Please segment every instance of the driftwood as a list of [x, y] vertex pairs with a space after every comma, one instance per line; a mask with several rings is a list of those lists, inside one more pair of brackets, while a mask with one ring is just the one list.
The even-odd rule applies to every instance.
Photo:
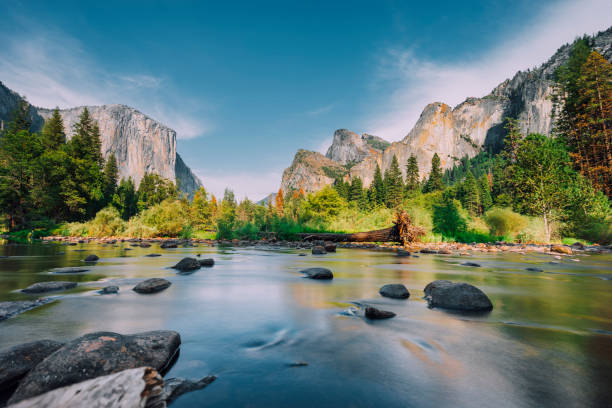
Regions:
[[156, 370], [149, 367], [139, 367], [92, 379], [50, 391], [41, 395], [10, 405], [9, 408], [26, 408], [45, 407], [78, 408], [84, 407], [93, 408], [166, 408], [163, 392], [163, 380]]
[[317, 233], [301, 234], [303, 241], [321, 240], [335, 242], [399, 242], [405, 245], [408, 243], [418, 241], [421, 236], [426, 232], [420, 227], [413, 225], [410, 216], [403, 211], [399, 211], [396, 215], [393, 226], [388, 228], [366, 232], [350, 233], [345, 234], [339, 233]]

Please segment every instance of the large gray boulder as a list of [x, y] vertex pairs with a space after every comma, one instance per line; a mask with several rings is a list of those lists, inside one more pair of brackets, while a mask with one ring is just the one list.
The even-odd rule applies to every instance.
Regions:
[[128, 369], [147, 366], [153, 368], [163, 374], [168, 370], [176, 357], [181, 343], [180, 336], [176, 331], [154, 331], [130, 335], [123, 335], [111, 332], [99, 332], [87, 334], [68, 343], [40, 363], [26, 375], [9, 401], [9, 405], [47, 392], [65, 386]]
[[405, 299], [409, 298], [410, 294], [406, 287], [402, 284], [386, 284], [380, 288], [379, 292], [381, 296], [398, 299]]
[[311, 279], [320, 280], [328, 280], [333, 279], [333, 274], [330, 269], [324, 268], [314, 267], [316, 268], [310, 268], [302, 270], [299, 272], [306, 274], [306, 277]]
[[43, 305], [52, 302], [56, 299], [42, 298], [37, 300], [29, 301], [10, 301], [0, 302], [0, 321], [7, 319], [29, 310]]
[[73, 288], [77, 286], [77, 282], [59, 281], [51, 281], [49, 282], [41, 282], [35, 283], [22, 290], [22, 292], [27, 293], [42, 293], [54, 291], [59, 291]]
[[465, 283], [456, 283], [444, 280], [440, 280], [429, 283], [424, 289], [425, 298], [428, 302], [430, 307], [437, 307], [456, 310], [469, 311], [488, 311], [492, 310], [493, 306], [490, 300], [484, 292], [471, 284]]
[[157, 293], [167, 288], [172, 284], [168, 280], [161, 278], [151, 278], [137, 284], [132, 290], [138, 293], [145, 294]]
[[63, 346], [64, 343], [48, 340], [40, 340], [11, 347], [0, 351], [0, 395], [15, 387], [20, 379], [24, 377], [29, 371], [51, 354]]
[[188, 257], [184, 258], [171, 268], [178, 270], [182, 272], [187, 272], [196, 270], [200, 268], [201, 267], [200, 262], [195, 258]]

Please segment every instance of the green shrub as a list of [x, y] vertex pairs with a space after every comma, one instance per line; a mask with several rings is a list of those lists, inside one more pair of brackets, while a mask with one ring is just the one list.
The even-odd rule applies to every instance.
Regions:
[[128, 222], [127, 227], [124, 233], [126, 237], [139, 238], [150, 238], [158, 236], [158, 232], [156, 228], [149, 226], [145, 224], [140, 216], [133, 216]]
[[138, 216], [141, 220], [143, 224], [156, 230], [158, 236], [177, 237], [186, 225], [190, 225], [189, 209], [180, 200], [168, 199], [158, 204], [152, 206], [144, 211]]
[[490, 230], [490, 233], [495, 236], [514, 237], [526, 228], [529, 222], [528, 218], [512, 211], [510, 208], [506, 208], [494, 207], [485, 214], [484, 219]]
[[121, 236], [125, 230], [126, 226], [125, 222], [121, 218], [119, 211], [115, 208], [111, 206], [108, 206], [99, 211], [96, 215], [94, 219], [86, 223], [86, 226], [88, 230], [88, 236], [99, 237]]

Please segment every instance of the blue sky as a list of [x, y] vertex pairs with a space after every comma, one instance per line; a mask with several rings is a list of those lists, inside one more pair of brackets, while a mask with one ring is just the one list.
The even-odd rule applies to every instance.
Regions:
[[289, 165], [297, 148], [325, 151], [337, 127], [376, 134], [390, 140], [398, 140], [407, 134], [427, 102], [442, 101], [454, 105], [469, 96], [482, 96], [517, 70], [531, 68], [545, 61], [560, 45], [583, 33], [593, 33], [612, 24], [612, 2], [599, 0], [571, 1], [441, 1], [433, 2], [383, 1], [231, 2], [145, 1], [65, 2], [4, 0], [0, 4], [0, 80], [36, 105], [48, 107], [93, 104], [124, 103], [133, 106], [178, 131], [178, 151], [213, 193], [220, 194], [225, 186], [233, 188], [239, 197], [259, 199], [278, 188], [283, 169]]

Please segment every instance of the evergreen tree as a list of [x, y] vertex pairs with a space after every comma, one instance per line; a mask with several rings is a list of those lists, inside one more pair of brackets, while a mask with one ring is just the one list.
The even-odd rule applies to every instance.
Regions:
[[416, 191], [420, 187], [419, 180], [419, 169], [416, 157], [413, 153], [408, 160], [406, 166], [406, 191], [409, 192]]
[[349, 196], [350, 184], [342, 179], [341, 178], [337, 178], [334, 183], [334, 189], [338, 192], [339, 196], [346, 200], [349, 200]]
[[59, 112], [59, 108], [55, 108], [51, 117], [49, 120], [45, 121], [42, 131], [44, 141], [46, 149], [56, 150], [63, 146], [66, 142], [66, 137], [65, 133], [63, 120]]
[[360, 177], [353, 178], [350, 186], [349, 193], [348, 201], [351, 202], [356, 203], [359, 208], [363, 208], [365, 203], [363, 183]]
[[178, 198], [178, 190], [173, 182], [154, 173], [145, 173], [138, 187], [138, 206], [141, 211], [152, 206], [160, 203], [169, 198]]
[[490, 209], [493, 203], [491, 195], [490, 188], [489, 180], [487, 175], [483, 174], [478, 180], [478, 192], [480, 200], [480, 203], [482, 210], [481, 212], [483, 213]]
[[194, 228], [199, 229], [203, 229], [212, 227], [212, 212], [208, 200], [207, 193], [204, 187], [200, 187], [200, 189], [194, 193], [194, 197], [191, 206], [191, 211], [193, 220], [193, 224]]
[[6, 129], [14, 135], [24, 130], [30, 132], [32, 123], [30, 119], [29, 104], [25, 98], [20, 98], [17, 106], [12, 113], [11, 122], [10, 121]]
[[104, 167], [103, 173], [104, 177], [104, 195], [106, 202], [111, 202], [117, 188], [118, 176], [118, 168], [116, 158], [113, 152], [108, 157]]
[[404, 186], [403, 185], [403, 179], [397, 158], [394, 154], [388, 172], [385, 171], [386, 203], [389, 208], [394, 208], [400, 205], [403, 195]]
[[385, 201], [385, 193], [384, 182], [381, 170], [377, 163], [375, 170], [373, 180], [370, 187], [372, 191], [372, 197], [374, 200], [374, 205], [379, 206], [384, 205]]
[[468, 169], [465, 181], [464, 181], [462, 186], [463, 196], [463, 207], [469, 211], [473, 215], [478, 215], [480, 212], [480, 202], [477, 182], [470, 170]]
[[431, 163], [432, 163], [430, 173], [426, 183], [425, 182], [424, 191], [425, 193], [443, 190], [444, 188], [444, 184], [442, 178], [441, 162], [439, 157], [437, 153], [434, 153]]
[[113, 197], [112, 204], [119, 212], [123, 220], [127, 220], [138, 213], [138, 198], [134, 182], [132, 181], [131, 176], [127, 179], [122, 178]]

